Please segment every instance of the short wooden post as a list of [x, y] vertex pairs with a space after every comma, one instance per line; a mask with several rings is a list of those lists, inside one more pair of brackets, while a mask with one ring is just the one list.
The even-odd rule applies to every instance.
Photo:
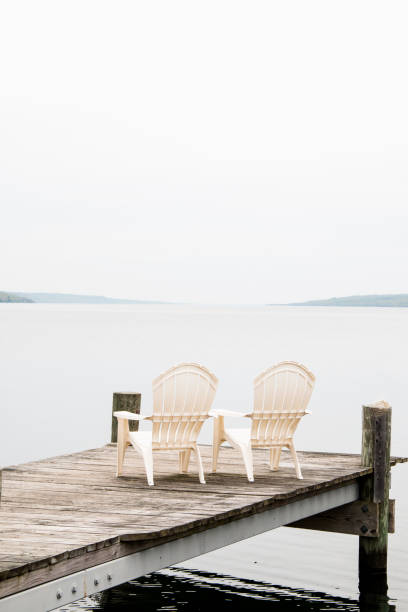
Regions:
[[[111, 443], [117, 443], [118, 421], [113, 415], [114, 412], [123, 410], [131, 412], [135, 414], [140, 414], [141, 397], [141, 393], [121, 393], [117, 392], [113, 394], [112, 415], [111, 438]], [[129, 427], [130, 431], [138, 431], [139, 421], [129, 421]]]
[[363, 533], [359, 538], [359, 575], [360, 609], [366, 611], [386, 611], [390, 609], [388, 604], [387, 563], [390, 476], [391, 407], [386, 402], [382, 401], [374, 404], [363, 406], [362, 421], [362, 465], [373, 467], [373, 473], [361, 479], [360, 488], [360, 500], [377, 503], [379, 511], [379, 532], [378, 537], [365, 537]]

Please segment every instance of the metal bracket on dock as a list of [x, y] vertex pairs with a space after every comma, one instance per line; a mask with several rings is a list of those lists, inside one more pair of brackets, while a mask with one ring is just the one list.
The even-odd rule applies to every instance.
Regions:
[[[289, 527], [315, 530], [370, 537], [374, 538], [379, 536], [379, 507], [377, 503], [359, 500], [315, 515], [287, 525]], [[389, 500], [389, 510], [388, 533], [395, 533], [395, 500]]]

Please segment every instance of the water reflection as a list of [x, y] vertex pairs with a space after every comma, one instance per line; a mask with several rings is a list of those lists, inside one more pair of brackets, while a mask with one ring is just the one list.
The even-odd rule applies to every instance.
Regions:
[[252, 612], [270, 609], [272, 604], [276, 610], [287, 611], [296, 609], [302, 612], [331, 611], [363, 611], [393, 612], [396, 607], [383, 603], [371, 602], [370, 607], [360, 607], [359, 601], [342, 598], [308, 590], [299, 590], [247, 580], [203, 572], [169, 569], [145, 576], [95, 596], [60, 609], [65, 612], [123, 612], [137, 609], [143, 612], [208, 612], [209, 609], [236, 610]]

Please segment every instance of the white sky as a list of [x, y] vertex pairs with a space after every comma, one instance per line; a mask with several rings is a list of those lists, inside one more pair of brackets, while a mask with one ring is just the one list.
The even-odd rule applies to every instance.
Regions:
[[277, 302], [360, 293], [408, 292], [408, 157], [407, 2], [271, 0], [140, 1], [5, 0], [0, 6], [0, 290], [94, 293], [126, 298], [249, 303]]

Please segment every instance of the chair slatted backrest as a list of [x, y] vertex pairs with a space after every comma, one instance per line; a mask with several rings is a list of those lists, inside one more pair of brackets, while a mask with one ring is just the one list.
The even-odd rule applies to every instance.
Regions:
[[251, 442], [254, 447], [284, 442], [291, 439], [301, 418], [305, 413], [314, 385], [315, 377], [304, 365], [293, 362], [285, 361], [268, 368], [254, 379], [254, 408], [252, 416]]
[[217, 386], [218, 380], [212, 373], [202, 366], [194, 363], [183, 363], [169, 369], [153, 381], [153, 415], [151, 419], [153, 423], [152, 435], [153, 449], [166, 448], [190, 448], [196, 441], [204, 421], [208, 418], [208, 413], [213, 402]]

